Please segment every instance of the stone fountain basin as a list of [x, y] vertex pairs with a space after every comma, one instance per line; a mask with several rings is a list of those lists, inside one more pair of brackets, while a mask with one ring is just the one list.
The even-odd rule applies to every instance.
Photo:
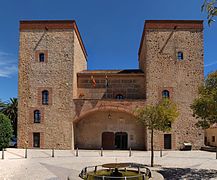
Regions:
[[85, 167], [81, 172], [79, 176], [81, 178], [85, 180], [128, 180], [126, 179], [133, 180], [145, 180], [150, 178], [151, 176], [151, 172], [145, 165], [133, 163], [110, 163], [108, 164], [104, 164], [102, 165]]

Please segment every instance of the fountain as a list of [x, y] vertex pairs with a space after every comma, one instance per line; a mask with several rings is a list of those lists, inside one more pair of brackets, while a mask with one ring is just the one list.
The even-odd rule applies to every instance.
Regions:
[[108, 163], [110, 164], [106, 164], [95, 166], [89, 166], [84, 168], [79, 175], [79, 177], [85, 180], [146, 180], [150, 178], [151, 176], [151, 172], [145, 165], [134, 163]]

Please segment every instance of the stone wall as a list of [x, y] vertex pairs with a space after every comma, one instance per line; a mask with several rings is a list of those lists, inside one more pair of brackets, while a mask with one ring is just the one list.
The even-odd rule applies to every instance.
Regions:
[[78, 90], [78, 84], [77, 73], [83, 71], [83, 70], [87, 70], [87, 60], [85, 56], [80, 47], [79, 41], [77, 36], [75, 32], [74, 33], [74, 72], [73, 79], [74, 77], [73, 82], [73, 98], [77, 98]]
[[[145, 99], [144, 79], [144, 75], [143, 73], [137, 74], [114, 74], [110, 73], [104, 74], [103, 73], [99, 74], [89, 71], [90, 72], [82, 73], [78, 73], [78, 98], [87, 99], [116, 99], [117, 94], [118, 95], [122, 95], [124, 99]], [[91, 77], [93, 77], [96, 83], [95, 87], [93, 85]], [[107, 76], [108, 86], [106, 84], [106, 76]]]
[[[193, 101], [197, 96], [199, 87], [203, 81], [203, 33], [201, 28], [190, 28], [185, 29], [184, 27], [175, 29], [173, 28], [160, 28], [156, 25], [154, 28], [150, 28], [145, 29], [144, 38], [145, 40], [142, 45], [140, 55], [140, 60], [144, 63], [146, 78], [146, 100], [147, 104], [154, 104], [159, 102], [162, 98], [162, 91], [167, 89], [170, 93], [170, 98], [175, 104], [176, 102], [180, 114], [177, 120], [172, 125], [172, 131], [167, 133], [172, 133], [172, 149], [179, 149], [184, 142], [188, 142], [192, 143], [194, 149], [200, 148], [203, 144], [204, 131], [194, 125], [197, 121], [196, 118], [192, 117], [192, 113], [190, 106]], [[163, 133], [155, 133], [155, 137], [154, 139], [157, 150], [158, 149], [163, 147]], [[184, 58], [183, 60], [177, 60], [177, 54], [179, 51], [183, 52]], [[149, 139], [148, 145], [150, 148], [150, 136]]]
[[217, 127], [211, 127], [213, 128], [206, 129], [205, 132], [206, 141], [206, 145], [212, 146], [216, 146], [217, 148]]
[[[86, 60], [83, 53], [81, 46], [78, 42], [78, 39], [74, 29], [65, 28], [52, 29], [35, 28], [26, 29], [21, 27], [20, 35], [19, 64], [19, 94], [18, 117], [18, 147], [24, 147], [27, 140], [29, 142], [28, 146], [33, 148], [33, 132], [39, 132], [41, 136], [41, 148], [50, 148], [71, 149], [72, 143], [72, 119], [74, 115], [72, 99], [75, 87], [76, 82], [75, 71], [78, 70], [80, 71], [86, 69]], [[33, 111], [38, 109], [39, 110], [43, 109], [43, 123], [33, 123]], [[44, 90], [48, 90], [49, 94], [49, 101], [48, 105], [42, 105], [41, 96], [41, 92]], [[39, 62], [37, 54], [41, 52], [46, 52], [45, 56], [46, 62]]]

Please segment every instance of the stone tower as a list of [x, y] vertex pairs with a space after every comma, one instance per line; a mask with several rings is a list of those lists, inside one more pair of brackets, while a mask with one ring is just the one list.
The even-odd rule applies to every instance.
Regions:
[[144, 30], [139, 52], [139, 61], [140, 67], [145, 73], [145, 78], [146, 100], [147, 104], [154, 104], [160, 101], [163, 96], [167, 96], [174, 102], [177, 104], [180, 114], [178, 119], [172, 125], [172, 132], [158, 133], [155, 134], [155, 142], [156, 148], [170, 149], [179, 149], [184, 142], [192, 143], [193, 148], [199, 148], [203, 143], [203, 131], [195, 126], [197, 120], [192, 116], [192, 112], [190, 106], [193, 101], [197, 96], [199, 87], [203, 81], [204, 76], [203, 67], [203, 21], [165, 20], [151, 20], [145, 22]]
[[73, 136], [72, 119], [74, 115], [72, 99], [77, 96], [77, 72], [87, 69], [87, 65], [86, 61], [87, 55], [75, 21], [21, 21], [20, 26], [19, 64], [19, 98], [18, 129], [18, 147], [22, 147], [26, 146], [30, 147], [71, 149], [73, 146]]

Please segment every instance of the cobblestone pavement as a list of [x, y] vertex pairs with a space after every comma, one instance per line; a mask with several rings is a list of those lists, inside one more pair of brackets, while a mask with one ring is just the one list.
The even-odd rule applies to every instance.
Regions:
[[[150, 151], [133, 151], [131, 157], [129, 157], [129, 151], [104, 151], [102, 158], [99, 151], [80, 150], [77, 158], [74, 151], [64, 150], [55, 150], [55, 157], [51, 157], [51, 150], [32, 149], [28, 150], [28, 156], [26, 160], [24, 157], [25, 150], [21, 149], [15, 149], [9, 148], [5, 153], [5, 158], [0, 160], [0, 180], [65, 180], [70, 175], [76, 180], [81, 179], [77, 176], [83, 167], [94, 165], [99, 165], [104, 163], [125, 162], [130, 162], [141, 163], [149, 165], [150, 163]], [[217, 179], [217, 163], [216, 154], [211, 152], [197, 151], [165, 151], [162, 158], [159, 152], [155, 152], [155, 166], [153, 169], [162, 173], [166, 179]], [[1, 151], [0, 156], [1, 158]]]

